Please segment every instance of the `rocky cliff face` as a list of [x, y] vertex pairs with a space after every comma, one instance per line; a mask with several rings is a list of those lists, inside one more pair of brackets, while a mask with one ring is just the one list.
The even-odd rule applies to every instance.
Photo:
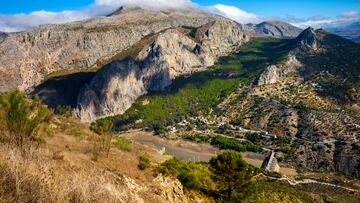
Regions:
[[115, 56], [135, 44], [143, 38], [147, 36], [155, 34], [170, 28], [185, 26], [192, 27], [198, 27], [207, 23], [212, 22], [219, 17], [208, 14], [195, 11], [177, 11], [165, 12], [145, 10], [137, 8], [129, 8], [131, 9], [120, 10], [115, 14], [108, 17], [100, 17], [89, 20], [61, 25], [48, 25], [44, 26], [24, 32], [7, 34], [6, 38], [0, 36], [0, 91], [5, 91], [17, 87], [24, 90], [38, 84], [47, 76], [51, 73], [74, 69], [82, 69], [97, 68], [107, 63]]
[[245, 42], [249, 40], [249, 36], [239, 24], [225, 19], [219, 19], [203, 26], [197, 29], [194, 36], [188, 35], [191, 30], [181, 29], [170, 29], [158, 34], [154, 41], [142, 49], [135, 59], [131, 57], [121, 61], [115, 61], [107, 65], [99, 71], [90, 83], [80, 93], [78, 101], [79, 108], [77, 113], [81, 120], [87, 122], [103, 117], [120, 114], [127, 110], [136, 99], [149, 91], [162, 90], [169, 85], [174, 78], [180, 75], [187, 74], [197, 71], [212, 65], [221, 56], [230, 52]]
[[268, 21], [270, 22], [265, 22], [255, 25], [257, 24], [249, 24], [247, 25], [249, 29], [260, 35], [273, 37], [280, 38], [296, 38], [302, 31], [303, 30], [299, 28], [284, 22], [278, 21]]

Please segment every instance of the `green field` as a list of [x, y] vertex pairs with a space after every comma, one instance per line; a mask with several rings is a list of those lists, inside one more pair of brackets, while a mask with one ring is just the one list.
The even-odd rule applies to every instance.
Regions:
[[278, 63], [286, 59], [287, 49], [287, 41], [276, 39], [253, 39], [236, 52], [228, 56], [220, 58], [217, 64], [205, 71], [196, 73], [189, 76], [183, 76], [176, 79], [173, 82], [165, 91], [159, 92], [152, 92], [138, 99], [123, 115], [107, 118], [115, 123], [115, 129], [119, 131], [131, 128], [139, 128], [171, 125], [180, 121], [187, 116], [191, 116], [208, 113], [210, 109], [215, 107], [242, 84], [246, 84], [252, 82], [265, 67], [271, 64]]

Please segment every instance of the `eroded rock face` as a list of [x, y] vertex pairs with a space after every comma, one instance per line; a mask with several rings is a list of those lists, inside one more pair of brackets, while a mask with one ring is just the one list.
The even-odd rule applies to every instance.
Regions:
[[156, 37], [155, 41], [144, 48], [138, 55], [136, 59], [128, 58], [122, 61], [115, 61], [104, 67], [80, 93], [78, 103], [79, 107], [77, 113], [83, 122], [88, 122], [103, 117], [120, 114], [127, 110], [137, 98], [151, 90], [161, 90], [170, 85], [173, 79], [180, 75], [191, 73], [212, 65], [219, 57], [228, 53], [250, 39], [247, 33], [243, 30], [242, 26], [232, 21], [220, 19], [200, 27], [197, 31], [195, 39], [186, 34], [180, 29], [172, 29], [162, 32]]
[[271, 65], [269, 66], [262, 72], [257, 81], [257, 85], [259, 86], [277, 83], [278, 82], [283, 78], [287, 76], [288, 73], [293, 72], [299, 70], [302, 66], [302, 65], [296, 58], [296, 56], [291, 53], [288, 56], [288, 60], [283, 64]]
[[0, 33], [0, 92], [6, 91], [12, 88], [18, 87], [23, 90], [27, 89], [38, 84], [48, 75], [55, 72], [67, 70], [75, 68], [80, 69], [96, 68], [108, 63], [111, 58], [122, 51], [132, 46], [146, 36], [151, 35], [170, 28], [185, 26], [194, 27], [198, 27], [207, 23], [212, 22], [220, 17], [196, 11], [174, 11], [168, 12], [154, 11], [139, 9], [126, 9], [108, 17], [100, 17], [84, 21], [76, 22], [60, 25], [48, 25], [44, 26], [24, 32], [16, 33], [11, 33], [4, 35]]

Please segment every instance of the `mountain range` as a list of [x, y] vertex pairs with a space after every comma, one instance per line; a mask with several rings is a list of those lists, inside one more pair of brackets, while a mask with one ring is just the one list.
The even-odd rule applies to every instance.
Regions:
[[[57, 113], [67, 107], [75, 119], [91, 129], [109, 124], [113, 133], [153, 131], [163, 137], [174, 139], [185, 139], [213, 145], [222, 149], [239, 149], [238, 144], [242, 143], [241, 151], [247, 150], [256, 153], [270, 154], [269, 160], [275, 157], [281, 165], [298, 169], [299, 176], [310, 173], [340, 174], [350, 178], [360, 178], [360, 44], [350, 40], [357, 41], [359, 24], [337, 29], [328, 30], [308, 28], [304, 30], [283, 22], [275, 21], [243, 25], [224, 17], [197, 10], [152, 10], [125, 6], [108, 15], [87, 20], [58, 25], [46, 25], [23, 32], [13, 33], [0, 33], [0, 93], [16, 88], [26, 92], [32, 98], [38, 98]], [[219, 144], [219, 137], [230, 140]], [[180, 181], [187, 180], [188, 176], [180, 177]]]
[[328, 29], [329, 31], [341, 36], [342, 36], [348, 39], [352, 40], [356, 42], [360, 42], [360, 22], [356, 22], [349, 25], [335, 28], [332, 28]]

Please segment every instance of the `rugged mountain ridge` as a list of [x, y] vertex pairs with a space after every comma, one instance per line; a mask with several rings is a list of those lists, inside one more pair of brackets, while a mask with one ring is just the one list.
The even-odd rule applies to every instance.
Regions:
[[302, 31], [303, 30], [299, 28], [287, 23], [280, 21], [266, 21], [268, 22], [263, 22], [259, 24], [247, 24], [247, 27], [259, 35], [272, 37], [281, 38], [296, 38]]
[[213, 21], [222, 17], [196, 11], [186, 10], [167, 12], [146, 10], [137, 8], [131, 8], [129, 9], [122, 9], [115, 15], [60, 25], [47, 25], [24, 32], [16, 33], [10, 33], [0, 41], [0, 92], [6, 91], [12, 88], [18, 87], [23, 90], [30, 88], [38, 84], [51, 74], [74, 69], [79, 70], [83, 69], [98, 68], [109, 62], [117, 55], [135, 44], [145, 37], [155, 34], [170, 28], [185, 26], [190, 27], [197, 27]]
[[80, 93], [78, 101], [79, 108], [78, 115], [82, 121], [93, 121], [98, 118], [120, 114], [130, 107], [135, 100], [149, 91], [159, 91], [170, 85], [173, 79], [179, 75], [188, 74], [205, 68], [214, 64], [219, 57], [228, 53], [250, 39], [249, 34], [244, 30], [242, 26], [232, 21], [224, 19], [220, 19], [207, 24], [197, 29], [192, 37], [188, 33], [196, 30], [170, 29], [159, 34], [154, 41], [142, 49], [135, 59], [131, 57], [121, 61], [115, 61], [104, 67]]
[[289, 52], [287, 61], [279, 64], [272, 64], [262, 72], [254, 86], [241, 90], [242, 95], [246, 95], [224, 105], [225, 114], [223, 119], [229, 119], [233, 123], [247, 128], [261, 130], [273, 135], [288, 136], [294, 138], [293, 151], [288, 157], [288, 161], [299, 167], [312, 170], [339, 171], [347, 175], [359, 177], [360, 173], [359, 140], [360, 130], [359, 107], [360, 99], [359, 95], [360, 89], [359, 70], [355, 67], [360, 67], [360, 61], [356, 57], [360, 52], [360, 45], [324, 31], [308, 28], [301, 33], [299, 37], [289, 42]]

